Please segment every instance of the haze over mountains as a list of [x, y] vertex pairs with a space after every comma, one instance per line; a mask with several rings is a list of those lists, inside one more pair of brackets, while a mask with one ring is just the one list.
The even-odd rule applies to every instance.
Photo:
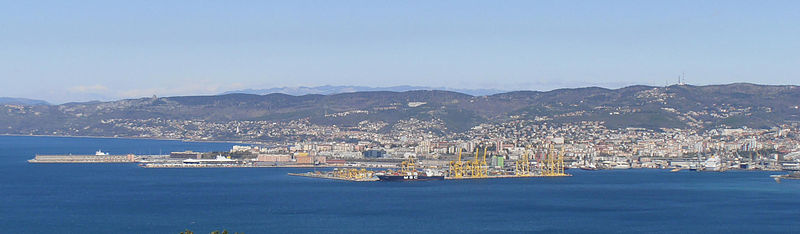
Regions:
[[23, 98], [2, 97], [0, 97], [0, 105], [51, 105], [46, 101], [33, 99]]
[[226, 92], [222, 94], [231, 94], [235, 93], [263, 95], [268, 94], [279, 93], [297, 96], [312, 94], [321, 94], [325, 95], [356, 92], [377, 91], [382, 91], [401, 92], [417, 90], [440, 90], [457, 92], [475, 96], [481, 96], [507, 92], [507, 91], [495, 89], [457, 89], [441, 87], [409, 86], [372, 87], [362, 86], [344, 86], [324, 85], [326, 86], [305, 87], [307, 86], [293, 87], [286, 87], [263, 89], [245, 89]]
[[[771, 86], [740, 83], [736, 84], [703, 86], [675, 85], [667, 87], [634, 86], [618, 89], [593, 88], [563, 89], [544, 92], [532, 91], [517, 91], [484, 96], [475, 96], [451, 91], [423, 90], [398, 92], [382, 91], [357, 92], [326, 95], [314, 94], [295, 96], [284, 94], [230, 94], [211, 96], [187, 96], [132, 99], [108, 102], [70, 103], [59, 105], [0, 106], [0, 133], [9, 134], [120, 136], [152, 136], [151, 127], [161, 132], [174, 131], [179, 135], [181, 126], [170, 126], [178, 121], [195, 121], [239, 126], [241, 123], [303, 121], [322, 126], [353, 127], [365, 122], [380, 122], [389, 128], [398, 121], [412, 119], [442, 122], [441, 134], [463, 132], [481, 124], [511, 123], [517, 121], [529, 121], [554, 124], [585, 121], [599, 121], [609, 128], [693, 128], [700, 129], [747, 126], [753, 128], [764, 128], [800, 121], [800, 88], [796, 86]], [[214, 131], [232, 132], [231, 128], [221, 128]], [[235, 135], [225, 137], [235, 139]]]
[[[240, 93], [241, 94], [250, 94], [263, 95], [277, 93], [299, 96], [310, 94], [321, 94], [326, 95], [343, 93], [373, 91], [385, 91], [400, 92], [416, 90], [441, 90], [452, 91], [477, 96], [490, 95], [509, 91], [496, 89], [464, 89], [441, 87], [413, 86], [400, 86], [378, 87], [339, 85], [326, 85], [322, 86], [305, 86], [283, 87], [256, 89], [246, 89], [227, 91], [219, 95]], [[57, 99], [61, 101], [47, 102], [49, 101], [26, 98], [6, 97], [0, 97], [0, 105], [7, 104], [32, 105], [49, 105], [53, 103], [87, 102], [106, 101], [115, 101], [125, 98], [116, 98], [112, 93], [83, 93], [79, 94], [69, 93], [69, 99]]]

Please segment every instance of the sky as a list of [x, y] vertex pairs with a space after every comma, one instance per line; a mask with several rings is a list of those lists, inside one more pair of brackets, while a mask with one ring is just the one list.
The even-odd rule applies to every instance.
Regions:
[[380, 1], [376, 0], [354, 1], [200, 1], [141, 0], [133, 1], [0, 1], [0, 96], [42, 99], [55, 103], [161, 96], [218, 94], [230, 90], [292, 86], [355, 85], [378, 87], [404, 85], [458, 88], [487, 88], [507, 90], [544, 90], [590, 86], [617, 88], [632, 85], [663, 85], [676, 83], [678, 75], [685, 73], [687, 83], [697, 85], [743, 82], [800, 85], [800, 1], [575, 1], [565, 0], [543, 1], [468, 1]]

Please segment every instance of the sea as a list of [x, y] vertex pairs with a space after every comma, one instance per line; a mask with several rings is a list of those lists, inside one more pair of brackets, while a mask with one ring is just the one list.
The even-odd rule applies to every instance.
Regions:
[[199, 234], [219, 230], [249, 233], [800, 233], [800, 181], [786, 180], [778, 184], [768, 176], [783, 173], [752, 171], [701, 172], [643, 169], [593, 171], [567, 170], [573, 177], [409, 182], [350, 182], [288, 176], [289, 172], [306, 172], [312, 168], [223, 168], [159, 169], [140, 168], [135, 164], [30, 164], [26, 161], [36, 154], [92, 154], [98, 150], [115, 154], [156, 154], [174, 151], [227, 151], [233, 143], [204, 143], [162, 140], [17, 136], [0, 136], [0, 233], [179, 233], [187, 229]]

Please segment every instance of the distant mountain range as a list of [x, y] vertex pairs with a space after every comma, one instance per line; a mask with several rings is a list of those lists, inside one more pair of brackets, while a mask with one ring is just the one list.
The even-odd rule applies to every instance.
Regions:
[[226, 92], [222, 94], [232, 94], [236, 93], [261, 95], [277, 93], [299, 96], [310, 94], [321, 94], [325, 95], [357, 92], [380, 91], [403, 92], [417, 90], [438, 90], [458, 92], [474, 96], [483, 96], [506, 92], [508, 91], [493, 89], [455, 89], [440, 87], [408, 86], [375, 87], [359, 86], [340, 86], [324, 85], [326, 86], [304, 87], [306, 86], [294, 87], [286, 87], [263, 89], [245, 89]]
[[0, 97], [0, 105], [50, 105], [47, 101], [23, 98], [22, 98]]
[[[304, 119], [314, 124], [341, 127], [356, 126], [363, 121], [382, 122], [390, 125], [401, 120], [434, 120], [443, 122], [448, 132], [463, 132], [483, 123], [507, 123], [521, 120], [555, 124], [585, 121], [601, 121], [609, 128], [689, 128], [700, 129], [747, 126], [753, 128], [767, 128], [788, 123], [800, 123], [800, 87], [788, 85], [779, 86], [738, 83], [734, 84], [705, 86], [675, 85], [666, 87], [636, 86], [614, 89], [593, 87], [547, 91], [518, 91], [482, 96], [475, 96], [458, 92], [437, 90], [391, 91], [365, 91], [325, 95], [315, 94], [296, 96], [276, 93], [263, 95], [245, 94], [230, 94], [211, 96], [190, 96], [132, 99], [108, 102], [73, 103], [24, 107], [0, 105], [0, 134], [57, 134], [111, 136], [136, 134], [122, 128], [132, 125], [126, 122], [136, 121], [140, 124], [167, 124], [174, 120], [193, 120], [217, 123], [229, 123], [237, 121], [261, 121], [278, 122]], [[170, 125], [157, 131], [167, 131], [174, 128], [180, 130], [181, 126]], [[148, 129], [144, 126], [136, 129]]]

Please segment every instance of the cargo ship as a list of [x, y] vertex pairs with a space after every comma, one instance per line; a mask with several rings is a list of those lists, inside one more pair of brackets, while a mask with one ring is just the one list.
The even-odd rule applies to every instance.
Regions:
[[412, 172], [408, 172], [388, 173], [380, 173], [376, 174], [376, 175], [380, 181], [420, 181], [439, 180], [443, 180], [446, 178], [443, 174], [430, 171], [421, 172], [416, 171]]

